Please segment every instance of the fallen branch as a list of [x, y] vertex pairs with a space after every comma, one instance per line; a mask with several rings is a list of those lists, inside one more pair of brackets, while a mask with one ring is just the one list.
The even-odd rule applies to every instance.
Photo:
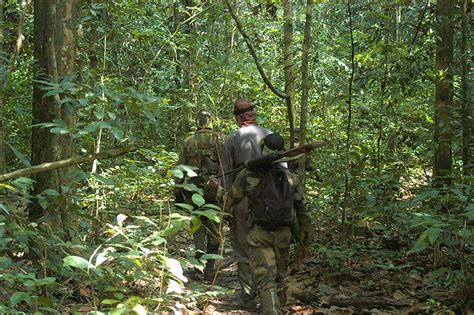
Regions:
[[96, 159], [107, 159], [116, 156], [131, 152], [137, 150], [137, 147], [133, 145], [125, 147], [114, 149], [109, 150], [98, 153], [89, 154], [84, 156], [77, 156], [63, 160], [52, 162], [43, 163], [35, 166], [14, 171], [6, 174], [0, 175], [0, 182], [7, 181], [19, 177], [28, 176], [34, 174], [52, 170], [67, 167], [72, 165], [79, 164], [92, 161]]
[[333, 298], [335, 297], [329, 299], [329, 304], [340, 307], [351, 307], [349, 306], [358, 307], [405, 307], [410, 306], [410, 303], [406, 301], [393, 300], [388, 298], [378, 297], [367, 297], [345, 298]]

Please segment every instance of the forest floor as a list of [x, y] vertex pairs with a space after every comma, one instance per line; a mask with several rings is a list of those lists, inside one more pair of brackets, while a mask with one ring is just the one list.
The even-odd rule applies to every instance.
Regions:
[[[355, 236], [347, 245], [339, 246], [333, 230], [322, 236], [321, 241], [313, 248], [311, 256], [298, 266], [291, 265], [287, 291], [289, 298], [284, 312], [290, 314], [431, 314], [437, 312], [441, 314], [474, 314], [474, 310], [467, 301], [474, 299], [473, 293], [458, 288], [462, 287], [456, 281], [456, 276], [446, 268], [434, 268], [431, 255], [406, 255], [408, 249], [401, 238], [386, 232], [374, 232], [372, 228], [361, 231], [363, 235]], [[206, 314], [258, 314], [258, 306], [251, 310], [240, 307], [239, 288], [236, 263], [230, 263], [219, 274], [216, 285], [228, 289], [228, 293], [207, 301]], [[450, 257], [443, 257], [446, 261]]]

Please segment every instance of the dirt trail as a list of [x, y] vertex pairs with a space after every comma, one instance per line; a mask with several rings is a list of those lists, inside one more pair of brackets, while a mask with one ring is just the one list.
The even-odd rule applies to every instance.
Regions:
[[[339, 246], [314, 248], [311, 256], [298, 266], [290, 266], [288, 281], [288, 302], [283, 312], [287, 314], [426, 314], [444, 310], [449, 314], [465, 313], [466, 306], [456, 289], [447, 287], [443, 289], [430, 283], [430, 263], [429, 258], [407, 257], [406, 253], [407, 249], [402, 246], [388, 249], [384, 238], [372, 237], [355, 239], [350, 249]], [[206, 310], [206, 314], [258, 314], [258, 307], [250, 310], [240, 307], [239, 287], [236, 263], [229, 264], [220, 272], [216, 285], [230, 290], [229, 293], [210, 300]]]

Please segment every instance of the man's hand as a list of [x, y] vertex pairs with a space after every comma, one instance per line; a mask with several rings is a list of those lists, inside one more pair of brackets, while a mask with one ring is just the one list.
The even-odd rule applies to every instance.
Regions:
[[205, 186], [206, 194], [209, 194], [210, 196], [214, 196], [218, 202], [222, 202], [223, 194], [223, 189], [220, 185], [220, 183], [216, 176], [210, 176], [208, 181]]
[[215, 190], [217, 190], [218, 187], [220, 187], [220, 183], [216, 176], [210, 176], [209, 180], [208, 185], [214, 189]]

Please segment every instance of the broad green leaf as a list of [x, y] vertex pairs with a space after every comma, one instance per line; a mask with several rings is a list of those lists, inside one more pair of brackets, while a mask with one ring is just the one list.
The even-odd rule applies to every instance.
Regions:
[[367, 201], [367, 205], [368, 207], [372, 207], [376, 205], [376, 199], [373, 195], [369, 194], [366, 197]]
[[29, 293], [25, 292], [14, 292], [10, 298], [10, 302], [11, 306], [14, 306], [23, 301], [25, 301], [28, 303], [32, 302], [31, 301], [31, 297]]
[[43, 95], [43, 97], [45, 97], [57, 95], [61, 93], [61, 90], [57, 89], [51, 89], [47, 88], [46, 90], [50, 90], [48, 92]]
[[44, 194], [50, 196], [58, 196], [60, 195], [59, 192], [55, 191], [57, 190], [49, 189], [47, 189], [43, 191]]
[[68, 256], [63, 259], [63, 265], [77, 268], [85, 270], [94, 268], [94, 266], [87, 260], [81, 257], [77, 256]]
[[31, 164], [28, 158], [20, 152], [7, 142], [5, 142], [9, 147], [17, 158], [21, 161], [23, 165], [27, 167], [31, 167]]
[[182, 208], [187, 210], [191, 211], [195, 208], [191, 205], [186, 203], [175, 203], [175, 205]]
[[111, 130], [114, 136], [117, 140], [122, 140], [124, 135], [124, 131], [123, 130], [116, 127], [112, 127], [112, 129]]
[[211, 220], [216, 222], [220, 222], [220, 220], [219, 213], [214, 210], [209, 209], [204, 211], [198, 210], [192, 211], [192, 214], [203, 216]]
[[205, 199], [199, 194], [194, 194], [193, 193], [192, 198], [193, 203], [199, 207], [203, 206], [205, 203]]
[[101, 303], [101, 304], [106, 305], [111, 305], [120, 303], [120, 301], [119, 300], [111, 299], [104, 299]]
[[175, 186], [180, 187], [181, 187], [188, 191], [192, 192], [196, 192], [200, 194], [203, 194], [203, 189], [200, 188], [194, 184], [190, 183], [186, 183], [188, 184], [178, 185]]
[[178, 168], [186, 172], [187, 176], [190, 177], [195, 177], [199, 175], [195, 171], [199, 169], [198, 168], [193, 166], [185, 165], [179, 165]]
[[2, 209], [5, 213], [5, 214], [9, 215], [10, 213], [10, 212], [1, 202], [0, 205], [0, 209]]
[[96, 256], [95, 263], [95, 267], [97, 267], [104, 263], [105, 262], [110, 259], [114, 259], [108, 254], [115, 252], [115, 248], [111, 247], [107, 247], [106, 249], [101, 252]]
[[51, 133], [60, 134], [68, 134], [69, 132], [68, 130], [63, 128], [57, 127], [53, 128], [51, 128], [50, 131]]
[[158, 231], [155, 231], [153, 234], [144, 239], [141, 243], [143, 244], [150, 243], [155, 246], [158, 246], [164, 243], [166, 243], [166, 239], [162, 237], [161, 237], [160, 233], [162, 232]]
[[37, 194], [37, 199], [40, 205], [43, 209], [46, 209], [48, 206], [48, 202], [46, 198], [40, 194], [38, 196]]
[[183, 269], [179, 261], [175, 259], [164, 256], [160, 256], [161, 259], [166, 269], [170, 271], [174, 276], [184, 282], [187, 282], [187, 278], [183, 275]]
[[206, 204], [202, 207], [212, 209], [217, 211], [221, 211], [222, 210], [221, 207], [218, 206], [214, 204], [210, 204], [208, 203]]
[[136, 305], [131, 309], [138, 315], [146, 315], [147, 313], [146, 308], [140, 304], [138, 304]]
[[183, 170], [182, 172], [180, 169], [173, 169], [172, 172], [173, 176], [178, 177], [176, 178], [182, 179], [184, 176]]
[[0, 183], [0, 188], [8, 189], [9, 190], [15, 192], [16, 190], [15, 188], [11, 186], [6, 184]]
[[459, 231], [459, 234], [463, 239], [467, 240], [469, 239], [471, 235], [471, 231], [469, 229], [465, 228], [464, 228]]
[[36, 280], [36, 285], [39, 286], [49, 285], [54, 283], [56, 282], [56, 278], [52, 277], [44, 277], [46, 278], [41, 278]]
[[99, 121], [99, 126], [104, 129], [110, 129], [112, 128], [112, 124], [111, 126], [110, 122], [101, 121], [100, 123]]
[[136, 219], [144, 222], [154, 226], [157, 227], [159, 226], [149, 218], [145, 216], [134, 216], [132, 217]]
[[449, 273], [449, 269], [443, 267], [436, 270], [431, 273], [428, 279], [428, 283], [432, 283], [438, 278], [444, 274], [447, 273]]
[[201, 229], [202, 223], [202, 222], [199, 216], [194, 216], [191, 220], [191, 226], [188, 233], [193, 234], [199, 230], [200, 227]]
[[107, 112], [107, 115], [113, 120], [114, 120], [118, 117], [117, 116], [115, 113], [111, 112]]
[[105, 185], [110, 186], [114, 186], [115, 184], [114, 180], [113, 180], [110, 178], [108, 178], [96, 173], [92, 173], [94, 174], [90, 174]]
[[433, 245], [436, 242], [440, 235], [442, 229], [435, 227], [432, 228], [428, 229], [427, 233], [428, 235], [429, 242]]
[[220, 255], [216, 254], [205, 254], [201, 256], [200, 259], [207, 260], [213, 259], [216, 260], [221, 260], [224, 258]]
[[474, 220], [474, 204], [470, 204], [465, 210], [466, 211], [465, 214], [468, 218], [468, 220]]
[[423, 232], [420, 236], [413, 248], [408, 251], [408, 254], [416, 253], [422, 251], [428, 247], [429, 245], [428, 236], [426, 232]]
[[49, 299], [45, 297], [39, 297], [36, 299], [36, 303], [40, 306], [48, 307], [52, 307], [52, 309], [55, 305], [54, 302]]
[[173, 235], [177, 233], [183, 229], [183, 221], [171, 221], [169, 225], [170, 226], [167, 226], [165, 230], [161, 231], [161, 235], [164, 237], [167, 237]]

